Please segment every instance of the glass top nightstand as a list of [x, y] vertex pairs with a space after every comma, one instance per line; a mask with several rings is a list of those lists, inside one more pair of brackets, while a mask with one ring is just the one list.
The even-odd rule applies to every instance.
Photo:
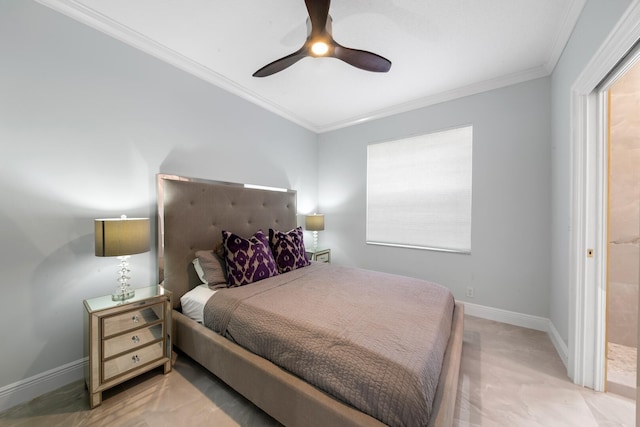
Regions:
[[113, 301], [111, 295], [106, 295], [85, 300], [84, 302], [89, 312], [103, 310], [145, 300], [152, 297], [164, 295], [170, 293], [161, 285], [155, 285], [150, 287], [138, 288], [135, 289], [135, 295], [129, 299]]
[[310, 249], [306, 250], [307, 255], [311, 261], [315, 261], [329, 263], [331, 262], [331, 253], [330, 249], [315, 249], [317, 250]]
[[114, 301], [110, 295], [84, 300], [85, 313], [84, 318], [85, 339], [84, 352], [90, 362], [84, 366], [86, 383], [89, 394], [91, 409], [102, 404], [102, 395], [103, 391], [157, 367], [164, 366], [164, 374], [171, 372], [171, 356], [172, 346], [171, 342], [172, 293], [159, 284], [148, 287], [136, 289], [134, 296], [123, 301]]

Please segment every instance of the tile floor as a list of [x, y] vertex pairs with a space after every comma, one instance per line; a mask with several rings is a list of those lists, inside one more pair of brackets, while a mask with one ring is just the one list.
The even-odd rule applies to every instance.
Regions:
[[[467, 316], [465, 320], [465, 335], [456, 414], [456, 426], [545, 426], [607, 426], [634, 426], [635, 401], [609, 393], [597, 393], [572, 384], [567, 378], [565, 368], [545, 333]], [[27, 403], [0, 413], [0, 426], [42, 426], [46, 427], [69, 426], [201, 426], [278, 426], [277, 422], [223, 384], [186, 356], [178, 354], [173, 372], [166, 376], [158, 369], [103, 393], [103, 405], [93, 410], [88, 410], [88, 398], [82, 382], [78, 381]]]
[[636, 383], [637, 349], [635, 348], [609, 342], [608, 347], [607, 376], [607, 390], [614, 393], [633, 399], [636, 397]]

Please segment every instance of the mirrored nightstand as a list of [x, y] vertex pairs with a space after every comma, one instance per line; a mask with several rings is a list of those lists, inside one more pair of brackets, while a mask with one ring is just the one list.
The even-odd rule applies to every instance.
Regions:
[[330, 249], [322, 249], [312, 250], [307, 249], [306, 252], [308, 257], [311, 261], [315, 261], [329, 263], [331, 262], [330, 257], [331, 259]]
[[101, 404], [103, 391], [157, 367], [164, 365], [164, 374], [171, 372], [171, 292], [166, 291], [161, 285], [136, 289], [135, 296], [124, 301], [113, 301], [110, 295], [85, 300], [85, 356], [89, 356], [89, 362], [85, 367], [85, 379], [90, 398], [91, 409]]

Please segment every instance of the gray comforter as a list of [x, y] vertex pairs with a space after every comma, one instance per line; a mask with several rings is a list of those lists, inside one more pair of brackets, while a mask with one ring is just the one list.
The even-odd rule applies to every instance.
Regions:
[[246, 286], [218, 291], [206, 304], [204, 312], [205, 325], [254, 353], [269, 360], [320, 389], [391, 426], [425, 426], [428, 421], [451, 328], [454, 300], [450, 292], [442, 286], [416, 279], [365, 270], [319, 263]]

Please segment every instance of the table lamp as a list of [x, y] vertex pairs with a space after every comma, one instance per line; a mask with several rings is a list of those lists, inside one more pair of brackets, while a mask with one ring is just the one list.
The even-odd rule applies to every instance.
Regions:
[[305, 229], [313, 232], [313, 252], [317, 251], [318, 235], [318, 231], [324, 230], [324, 214], [318, 214], [314, 213], [314, 214], [305, 216]]
[[116, 256], [120, 260], [119, 267], [118, 286], [112, 296], [113, 301], [129, 299], [135, 295], [135, 291], [129, 284], [129, 266], [128, 259], [130, 255], [147, 252], [150, 248], [150, 230], [148, 218], [128, 218], [124, 215], [119, 218], [95, 219], [95, 255], [101, 257], [109, 257]]

